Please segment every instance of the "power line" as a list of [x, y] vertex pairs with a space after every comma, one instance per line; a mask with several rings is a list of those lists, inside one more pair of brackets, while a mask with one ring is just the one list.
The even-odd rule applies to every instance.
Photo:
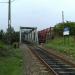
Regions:
[[0, 2], [1, 3], [9, 3], [7, 2]]
[[[0, 2], [1, 3], [10, 3], [8, 2]], [[12, 2], [16, 1], [14, 0], [10, 1]]]

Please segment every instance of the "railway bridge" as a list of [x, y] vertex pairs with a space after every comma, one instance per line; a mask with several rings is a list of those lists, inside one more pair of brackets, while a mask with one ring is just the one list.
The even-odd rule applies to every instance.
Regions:
[[38, 36], [37, 27], [20, 27], [20, 43], [21, 43], [25, 41], [33, 42], [34, 43], [38, 44]]
[[[63, 55], [61, 56], [60, 52], [58, 55], [58, 53], [53, 51], [53, 49], [48, 50], [43, 47], [42, 45], [42, 47], [38, 45], [35, 45], [31, 43], [26, 42], [27, 47], [30, 49], [33, 54], [35, 54], [35, 56], [39, 59], [40, 63], [41, 61], [43, 65], [44, 64], [48, 71], [52, 73], [52, 75], [75, 75], [75, 64], [73, 63], [72, 62], [72, 61], [67, 60], [66, 55], [64, 59]], [[22, 41], [27, 41], [32, 42], [37, 44], [38, 42], [38, 36], [39, 32], [37, 32], [37, 28], [35, 27], [20, 27], [20, 43], [24, 42]], [[42, 34], [46, 33], [49, 31], [44, 30], [46, 31], [42, 31], [41, 35]], [[43, 35], [46, 36], [47, 36], [47, 34]]]

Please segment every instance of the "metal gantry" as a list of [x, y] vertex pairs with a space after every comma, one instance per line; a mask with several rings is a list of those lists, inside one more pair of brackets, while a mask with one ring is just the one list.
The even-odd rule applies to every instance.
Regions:
[[20, 43], [22, 43], [24, 41], [29, 41], [34, 43], [38, 43], [38, 35], [37, 28], [35, 27], [20, 27]]
[[7, 2], [1, 1], [0, 2], [1, 3], [8, 3], [8, 29], [11, 28], [11, 2], [14, 2], [16, 0], [8, 0]]

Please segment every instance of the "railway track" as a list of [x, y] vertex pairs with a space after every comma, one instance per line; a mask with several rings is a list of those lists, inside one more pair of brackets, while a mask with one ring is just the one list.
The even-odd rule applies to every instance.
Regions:
[[43, 49], [39, 47], [30, 47], [30, 48], [41, 61], [45, 64], [48, 68], [49, 69], [53, 72], [54, 75], [75, 75], [75, 68], [71, 66], [71, 65], [66, 63], [60, 59], [51, 54], [50, 54], [46, 51]]

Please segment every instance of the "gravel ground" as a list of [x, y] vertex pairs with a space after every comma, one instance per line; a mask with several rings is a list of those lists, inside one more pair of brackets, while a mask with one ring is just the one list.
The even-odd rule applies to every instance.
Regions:
[[54, 75], [52, 73], [48, 72], [46, 67], [38, 60], [28, 47], [24, 44], [22, 44], [21, 47], [20, 47], [23, 53], [23, 75]]

